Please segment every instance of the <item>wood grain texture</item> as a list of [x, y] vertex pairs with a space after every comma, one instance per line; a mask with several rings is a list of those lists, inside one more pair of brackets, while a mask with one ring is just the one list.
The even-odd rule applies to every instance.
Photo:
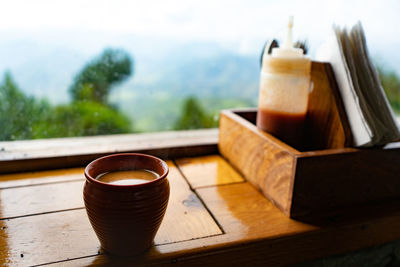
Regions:
[[56, 170], [33, 172], [28, 172], [9, 174], [0, 174], [0, 189], [14, 187], [27, 186], [32, 185], [45, 184], [59, 182], [73, 181], [84, 180], [83, 171], [83, 167], [79, 168], [61, 169]]
[[297, 158], [296, 171], [294, 180], [291, 212], [291, 216], [299, 218], [307, 216], [312, 216], [323, 215], [323, 213], [331, 213], [336, 210], [339, 212], [343, 209], [356, 209], [360, 206], [367, 206], [376, 203], [389, 203], [395, 201], [400, 201], [400, 181], [399, 177], [400, 167], [396, 162], [400, 162], [400, 148], [393, 147], [390, 149], [383, 149], [379, 148], [371, 149], [354, 149], [332, 154], [321, 153], [308, 156], [306, 154]]
[[5, 264], [12, 266], [29, 266], [89, 255], [97, 255], [99, 248], [99, 243], [95, 234], [88, 220], [85, 210], [81, 209], [64, 212], [60, 212], [5, 220], [0, 221], [2, 232], [1, 242], [6, 245], [0, 251], [0, 258], [3, 262], [0, 265]]
[[[83, 206], [82, 195], [83, 181], [66, 182], [2, 189], [0, 191], [0, 209], [2, 216], [0, 220], [0, 259], [13, 265], [32, 265], [88, 256], [89, 255], [97, 255], [99, 243], [92, 229]], [[222, 232], [196, 195], [191, 190], [172, 162], [168, 162], [170, 167], [170, 173], [168, 177], [171, 185], [170, 201], [162, 224], [155, 238], [155, 245], [167, 244], [222, 234]], [[11, 219], [3, 219], [8, 217], [15, 217]], [[73, 209], [66, 211], [60, 210]]]
[[240, 184], [233, 184], [229, 186], [205, 188], [201, 188], [197, 190], [198, 194], [205, 202], [226, 233], [239, 236], [243, 239], [249, 239], [262, 236], [272, 238], [302, 232], [306, 232], [315, 229], [314, 226], [293, 220], [288, 219], [283, 213], [259, 192], [248, 183], [242, 183]]
[[[341, 253], [387, 242], [400, 238], [400, 206], [394, 205], [390, 211], [380, 206], [368, 207], [369, 213], [362, 217], [354, 211], [340, 220], [322, 220], [313, 224], [296, 221], [288, 218], [249, 183], [236, 183], [198, 188], [194, 195], [177, 169], [169, 162], [171, 170], [170, 178], [173, 200], [167, 213], [170, 217], [165, 220], [153, 247], [143, 255], [131, 258], [114, 258], [104, 254], [98, 254], [99, 244], [89, 223], [84, 209], [72, 210], [0, 220], [0, 265], [25, 266], [42, 263], [53, 263], [52, 266], [144, 266], [174, 266], [178, 265], [191, 266], [220, 266], [233, 265], [256, 266], [282, 266], [334, 254]], [[224, 231], [215, 233], [215, 224], [203, 207], [203, 202]], [[0, 210], [8, 204], [1, 201]], [[48, 186], [42, 185], [25, 186], [35, 188], [41, 186]], [[204, 229], [214, 229], [206, 233]], [[187, 234], [186, 239], [181, 234]], [[66, 183], [79, 183], [74, 181]], [[17, 187], [8, 189], [20, 189]]]
[[156, 244], [162, 244], [182, 241], [183, 240], [193, 239], [222, 234], [221, 230], [210, 215], [200, 200], [194, 192], [190, 190], [189, 186], [176, 167], [172, 165], [172, 162], [169, 162], [170, 172], [168, 176], [170, 184], [170, 198], [164, 220], [155, 239]]
[[82, 193], [84, 181], [77, 181], [75, 182], [68, 182], [31, 186], [27, 187], [9, 188], [0, 190], [0, 203], [2, 207], [0, 211], [0, 218], [3, 219], [43, 213], [71, 209], [83, 208]]
[[[394, 163], [400, 161], [400, 143], [393, 143], [381, 148], [360, 149], [354, 148], [340, 148], [301, 152], [294, 152], [280, 145], [280, 141], [267, 134], [262, 133], [250, 122], [241, 117], [241, 111], [224, 111], [221, 115], [219, 148], [222, 155], [242, 173], [244, 177], [282, 210], [287, 215], [293, 218], [302, 219], [309, 216], [316, 217], [335, 212], [340, 213], [342, 209], [355, 209], [362, 205], [400, 200], [400, 185], [398, 177], [400, 170], [400, 165]], [[248, 119], [250, 118], [248, 109], [245, 113]]]
[[312, 62], [311, 75], [311, 79], [313, 83], [313, 90], [310, 95], [307, 113], [306, 128], [306, 133], [307, 139], [306, 150], [312, 150], [331, 149], [349, 147], [352, 143], [352, 137], [349, 125], [338, 90], [333, 72], [329, 63]]
[[220, 118], [220, 128], [219, 149], [221, 154], [238, 170], [242, 173], [245, 178], [287, 214], [289, 214], [290, 210], [291, 182], [293, 179], [293, 170], [295, 166], [295, 158], [300, 152], [282, 142], [271, 135], [258, 129], [252, 122], [248, 121], [240, 116], [240, 112], [235, 113], [228, 111], [222, 111]]
[[191, 186], [193, 188], [197, 188], [207, 186], [211, 186], [227, 184], [245, 181], [223, 158], [218, 155], [210, 155], [208, 156], [198, 157], [184, 158], [176, 160], [176, 163]]
[[356, 208], [361, 205], [367, 205], [383, 201], [400, 200], [400, 185], [398, 177], [400, 166], [394, 163], [400, 161], [400, 145], [392, 144], [385, 148], [359, 149], [347, 147], [352, 143], [351, 131], [346, 117], [332, 70], [328, 63], [313, 62], [311, 73], [314, 89], [310, 96], [307, 118], [307, 130], [308, 142], [301, 152], [283, 143], [276, 138], [259, 130], [255, 125], [255, 114], [251, 115], [251, 110], [242, 110], [225, 111], [221, 112], [219, 147], [220, 152], [245, 178], [283, 211], [288, 216], [299, 219], [306, 216], [318, 217], [335, 210], [339, 212], [343, 209]]
[[230, 266], [284, 266], [306, 260], [313, 259], [337, 253], [342, 253], [386, 242], [400, 238], [400, 213], [398, 207], [388, 214], [380, 212], [378, 216], [372, 208], [369, 217], [361, 218], [354, 214], [345, 222], [336, 223], [329, 221], [314, 225], [298, 222], [290, 219], [285, 216], [271, 203], [266, 199], [248, 183], [237, 183], [220, 186], [198, 188], [197, 192], [225, 231], [225, 234], [199, 239], [157, 246], [152, 248], [148, 253], [134, 258], [117, 259], [102, 255], [62, 262], [62, 266], [124, 266], [128, 265], [143, 266]]
[[6, 173], [74, 167], [85, 165], [96, 158], [113, 153], [130, 152], [139, 152], [154, 155], [166, 159], [189, 156], [204, 155], [217, 153], [218, 129], [207, 129], [203, 130], [180, 131], [145, 134], [129, 134], [119, 135], [64, 138], [0, 142], [0, 173]]

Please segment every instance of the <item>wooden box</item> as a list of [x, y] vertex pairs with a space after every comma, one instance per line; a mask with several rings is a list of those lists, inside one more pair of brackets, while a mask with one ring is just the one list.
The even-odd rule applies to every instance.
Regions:
[[318, 217], [322, 214], [388, 201], [400, 200], [400, 143], [392, 143], [380, 148], [364, 149], [353, 148], [349, 146], [351, 142], [351, 134], [343, 110], [332, 71], [329, 64], [313, 62], [311, 75], [315, 87], [310, 97], [309, 108], [307, 118], [307, 135], [310, 137], [306, 147], [299, 149], [293, 148], [271, 135], [258, 129], [255, 124], [257, 109], [235, 110], [226, 110], [221, 112], [220, 124], [219, 149], [221, 154], [252, 184], [258, 189], [287, 215], [293, 218], [312, 217]]

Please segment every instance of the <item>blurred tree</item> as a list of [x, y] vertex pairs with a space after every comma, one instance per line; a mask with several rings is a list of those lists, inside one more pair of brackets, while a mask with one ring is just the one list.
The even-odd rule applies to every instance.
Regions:
[[206, 113], [201, 105], [197, 99], [193, 97], [189, 97], [184, 102], [181, 114], [177, 121], [175, 123], [174, 129], [177, 130], [191, 129], [208, 128], [216, 127], [217, 123], [213, 120], [213, 116]]
[[106, 49], [101, 55], [90, 62], [75, 76], [73, 84], [69, 88], [73, 101], [84, 101], [82, 100], [97, 102], [108, 105], [108, 100], [107, 98], [112, 87], [122, 82], [133, 73], [133, 61], [127, 53], [122, 50], [110, 49]]
[[123, 114], [109, 107], [97, 102], [78, 101], [71, 104], [57, 106], [52, 113], [48, 114], [45, 120], [43, 120], [33, 126], [33, 138], [67, 137], [78, 136], [101, 135], [108, 134], [127, 133], [131, 132], [131, 121]]
[[400, 114], [400, 79], [399, 75], [395, 72], [391, 70], [386, 70], [381, 67], [378, 67], [378, 71], [381, 81], [383, 87], [390, 103], [393, 109], [396, 114]]
[[50, 112], [51, 108], [49, 103], [43, 100], [37, 100], [32, 97], [25, 96], [21, 90], [20, 90], [9, 72], [5, 72], [2, 84], [0, 84], [0, 123], [1, 127], [0, 134], [0, 140], [8, 140], [31, 139], [33, 126], [36, 123], [41, 120], [42, 117]]
[[73, 99], [73, 103], [54, 107], [44, 100], [39, 100], [25, 95], [17, 86], [10, 73], [6, 72], [3, 81], [0, 85], [0, 140], [11, 140], [94, 135], [124, 133], [131, 132], [132, 124], [128, 117], [121, 113], [107, 102], [108, 94], [113, 86], [125, 80], [131, 73], [131, 59], [124, 51], [108, 49], [103, 52], [101, 56], [87, 64], [76, 77], [70, 89]]

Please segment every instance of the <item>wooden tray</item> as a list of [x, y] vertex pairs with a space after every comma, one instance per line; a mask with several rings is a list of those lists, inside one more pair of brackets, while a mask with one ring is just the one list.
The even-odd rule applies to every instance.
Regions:
[[293, 218], [318, 217], [323, 214], [359, 206], [400, 199], [400, 143], [391, 143], [382, 148], [364, 149], [350, 148], [351, 136], [347, 121], [338, 94], [335, 81], [329, 63], [312, 63], [312, 79], [314, 83], [314, 90], [310, 97], [307, 121], [307, 135], [311, 138], [306, 146], [300, 149], [293, 148], [271, 135], [258, 129], [255, 124], [256, 118], [256, 109], [222, 111], [220, 121], [219, 149], [221, 154], [252, 184], [258, 189], [287, 215]]

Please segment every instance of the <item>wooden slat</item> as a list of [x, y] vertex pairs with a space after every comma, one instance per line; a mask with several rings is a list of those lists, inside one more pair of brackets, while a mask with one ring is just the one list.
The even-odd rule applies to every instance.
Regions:
[[[362, 217], [354, 213], [342, 218], [341, 222], [323, 221], [310, 223], [300, 222], [288, 218], [251, 185], [247, 183], [234, 183], [217, 186], [200, 187], [195, 191], [202, 201], [191, 191], [177, 169], [170, 162], [171, 199], [165, 220], [155, 240], [156, 244], [145, 254], [131, 258], [116, 258], [101, 254], [97, 255], [99, 245], [83, 209], [29, 216], [0, 221], [0, 265], [10, 265], [23, 266], [44, 263], [52, 263], [56, 266], [133, 266], [140, 265], [153, 266], [182, 264], [188, 266], [221, 266], [232, 265], [255, 266], [283, 266], [302, 261], [380, 244], [400, 238], [400, 210], [397, 206], [389, 212], [381, 207], [374, 209], [368, 207], [369, 215]], [[223, 230], [223, 235], [201, 203], [204, 203]], [[17, 187], [2, 190], [15, 190], [26, 187]], [[48, 185], [35, 185], [26, 188], [34, 188]], [[1, 200], [0, 207], [4, 207], [5, 203]]]
[[197, 188], [206, 186], [210, 186], [226, 184], [238, 182], [243, 182], [244, 180], [223, 158], [218, 155], [210, 155], [208, 156], [198, 157], [184, 158], [176, 160], [176, 163], [183, 173], [192, 187], [193, 188]]
[[2, 207], [0, 211], [0, 219], [52, 212], [63, 210], [72, 209], [83, 208], [82, 192], [84, 180], [84, 168], [69, 169], [28, 173], [8, 174], [0, 175], [0, 199]]
[[[2, 218], [29, 215], [46, 212], [53, 212], [45, 214], [0, 220], [0, 258], [13, 265], [32, 265], [88, 256], [97, 254], [99, 243], [88, 221], [86, 213], [83, 208], [82, 193], [83, 181], [68, 182], [11, 188], [0, 190]], [[165, 217], [155, 240], [155, 245], [166, 244], [222, 234], [218, 226], [198, 198], [191, 190], [172, 162], [168, 162], [170, 169], [169, 179], [171, 186], [171, 192], [169, 204]], [[79, 209], [60, 212], [55, 211], [75, 208]]]
[[[220, 119], [220, 127], [219, 150], [222, 156], [235, 167], [247, 180], [261, 191], [288, 215], [290, 211], [290, 195], [292, 187], [293, 173], [296, 157], [301, 153], [268, 133], [257, 128], [255, 124], [240, 116], [241, 112], [235, 113], [228, 111], [222, 111]], [[248, 113], [247, 109], [244, 113]]]
[[29, 266], [72, 258], [81, 256], [96, 255], [99, 249], [99, 243], [96, 236], [89, 223], [85, 210], [81, 209], [71, 211], [47, 214], [35, 216], [17, 218], [8, 221], [4, 220], [0, 221], [0, 229], [5, 228], [2, 232], [0, 258], [4, 262], [0, 262], [0, 267], [6, 263], [12, 266]]
[[84, 180], [84, 168], [75, 168], [71, 169], [63, 169], [47, 171], [34, 172], [30, 172], [10, 174], [0, 174], [0, 189], [14, 187], [44, 184], [60, 182], [73, 181]]
[[222, 234], [221, 230], [207, 211], [195, 193], [191, 191], [188, 185], [177, 169], [169, 161], [170, 172], [168, 178], [170, 182], [170, 199], [164, 220], [160, 228], [159, 233], [156, 237], [155, 242], [159, 244], [169, 243], [215, 235]]
[[[239, 246], [253, 257], [245, 261], [248, 265], [254, 263], [254, 257], [260, 257], [252, 254], [246, 247], [251, 248], [251, 245], [243, 245], [255, 239], [268, 238], [272, 240], [276, 238], [291, 234], [308, 232], [315, 228], [315, 227], [288, 219], [271, 203], [250, 185], [247, 183], [239, 183], [222, 186], [201, 188], [197, 190], [203, 200], [210, 209], [221, 226], [222, 226], [226, 234], [201, 240], [188, 242], [184, 242], [180, 244], [166, 245], [157, 247], [157, 252], [151, 251], [142, 258], [128, 260], [131, 264], [148, 261], [147, 264], [153, 264], [156, 266], [161, 263], [173, 265], [174, 259], [178, 262], [190, 262], [190, 266], [198, 266], [202, 264], [211, 264], [205, 259], [200, 259], [195, 256], [182, 256], [188, 253], [198, 254], [207, 257], [212, 257], [213, 253], [213, 249], [219, 250], [226, 246], [226, 252], [233, 258], [236, 252], [243, 255], [240, 250], [229, 248], [231, 246]], [[82, 259], [62, 264], [65, 266], [104, 265], [116, 265], [119, 261], [104, 255]], [[229, 257], [220, 255], [222, 257], [212, 264], [223, 266], [230, 262]], [[261, 261], [264, 263], [269, 261]]]
[[225, 234], [206, 238], [153, 247], [148, 253], [134, 258], [117, 259], [104, 255], [100, 255], [86, 258], [63, 262], [61, 266], [125, 266], [129, 265], [164, 266], [175, 266], [180, 264], [186, 266], [285, 266], [303, 261], [372, 246], [400, 238], [400, 228], [396, 226], [400, 223], [400, 212], [378, 216], [372, 216], [368, 218], [355, 218], [339, 223], [319, 224], [313, 225], [295, 221], [285, 216], [248, 183], [238, 183], [222, 186], [201, 188], [197, 190], [202, 199], [225, 231]]
[[217, 153], [218, 133], [218, 129], [208, 129], [204, 130], [181, 131], [144, 134], [132, 134], [68, 138], [64, 138], [0, 142], [0, 173], [4, 173], [28, 171], [73, 167], [85, 165], [95, 158], [113, 153], [130, 152], [137, 152], [146, 153], [158, 156], [165, 159], [180, 157], [202, 155]]
[[314, 88], [310, 95], [309, 100], [307, 114], [307, 119], [306, 136], [308, 140], [307, 146], [307, 150], [312, 150], [329, 149], [349, 147], [352, 143], [352, 134], [336, 82], [333, 71], [329, 63], [312, 62], [311, 77]]
[[223, 228], [227, 236], [238, 236], [243, 243], [247, 243], [250, 247], [244, 252], [237, 251], [231, 254], [236, 262], [241, 263], [240, 257], [248, 257], [248, 263], [255, 261], [255, 265], [282, 266], [339, 253], [342, 253], [400, 239], [400, 229], [397, 225], [400, 221], [399, 205], [387, 208], [380, 206], [368, 207], [363, 211], [348, 213], [341, 218], [337, 217], [325, 219], [318, 222], [308, 223], [296, 221], [286, 217], [281, 211], [265, 198], [248, 183], [218, 187], [202, 188], [197, 190], [199, 195]]
[[84, 181], [75, 181], [73, 182], [69, 182], [49, 184], [5, 189], [0, 190], [0, 202], [2, 207], [0, 211], [0, 219], [23, 216], [70, 209], [83, 208], [82, 192]]
[[101, 136], [80, 137], [66, 138], [41, 139], [35, 140], [11, 141], [6, 141], [0, 142], [1, 153], [0, 154], [0, 160], [13, 160], [29, 158], [67, 156], [87, 154], [114, 153], [122, 151], [139, 150], [144, 150], [155, 146], [162, 147], [190, 146], [194, 144], [199, 144], [214, 143], [217, 141], [218, 129], [209, 129], [207, 130], [198, 130], [186, 131], [168, 132], [137, 134], [129, 134]]
[[245, 239], [250, 239], [256, 237], [266, 236], [269, 238], [274, 238], [301, 232], [307, 232], [316, 228], [314, 226], [289, 219], [274, 205], [252, 186], [248, 183], [241, 183], [227, 186], [217, 187], [201, 188], [196, 191], [206, 204], [226, 233], [241, 236]]

